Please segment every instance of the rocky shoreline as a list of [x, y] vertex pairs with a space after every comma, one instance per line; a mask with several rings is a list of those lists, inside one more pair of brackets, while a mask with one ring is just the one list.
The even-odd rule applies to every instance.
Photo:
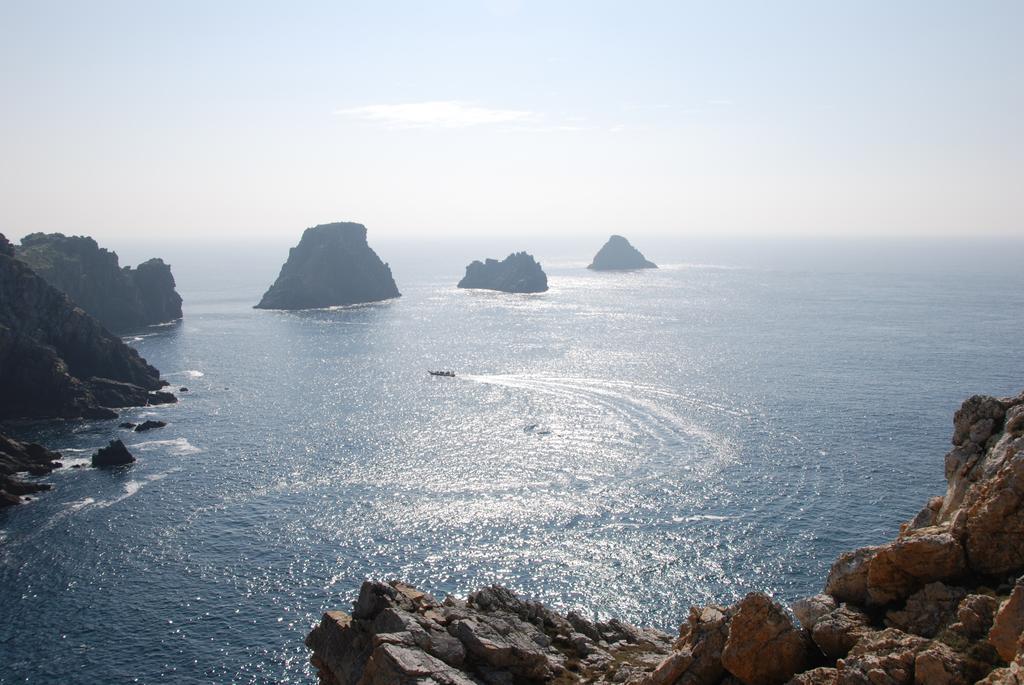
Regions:
[[46, 475], [61, 466], [59, 453], [52, 452], [37, 444], [19, 442], [0, 433], [0, 508], [21, 503], [23, 497], [51, 489], [49, 484], [22, 480], [16, 477], [19, 473], [27, 473], [34, 476]]
[[[176, 403], [176, 396], [164, 389], [168, 384], [160, 378], [159, 371], [121, 340], [18, 257], [13, 246], [0, 233], [0, 420], [41, 419], [112, 419], [118, 416], [116, 408]], [[45, 475], [60, 466], [59, 455], [34, 444], [21, 443], [0, 433], [0, 506], [18, 504], [25, 495], [48, 489], [50, 485], [20, 480], [15, 474]], [[74, 245], [85, 245], [116, 265], [116, 255], [98, 250], [90, 238], [67, 239]], [[51, 238], [40, 234], [32, 238], [37, 242]]]
[[403, 583], [364, 582], [351, 615], [329, 610], [306, 639], [321, 685], [525, 685], [531, 683], [623, 683], [649, 685], [1024, 685], [1024, 518], [1024, 393], [1014, 398], [972, 397], [955, 413], [952, 450], [945, 456], [946, 494], [932, 498], [894, 541], [841, 554], [832, 566], [821, 594], [799, 600], [788, 610], [763, 593], [752, 593], [731, 606], [694, 607], [676, 637], [614, 621], [596, 624], [574, 614], [563, 616], [500, 587], [485, 588], [462, 600], [449, 597], [442, 602]]

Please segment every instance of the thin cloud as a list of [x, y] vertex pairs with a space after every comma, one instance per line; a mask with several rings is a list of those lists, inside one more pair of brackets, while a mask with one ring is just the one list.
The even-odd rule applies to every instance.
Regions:
[[415, 103], [369, 105], [338, 110], [336, 114], [350, 118], [393, 127], [410, 128], [458, 128], [502, 124], [523, 123], [536, 120], [539, 116], [533, 111], [492, 108], [462, 101], [428, 101]]

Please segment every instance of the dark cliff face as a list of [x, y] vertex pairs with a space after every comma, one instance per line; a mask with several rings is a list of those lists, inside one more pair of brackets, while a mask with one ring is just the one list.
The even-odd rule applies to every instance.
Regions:
[[128, 270], [136, 288], [144, 316], [150, 324], [171, 321], [182, 318], [182, 299], [176, 291], [176, 284], [169, 265], [158, 258], [154, 258], [140, 264], [133, 270]]
[[104, 408], [175, 401], [168, 393], [150, 394], [162, 386], [158, 372], [130, 348], [21, 261], [11, 256], [13, 252], [6, 238], [0, 235], [0, 418], [95, 417], [110, 416], [114, 413]]
[[532, 256], [525, 252], [518, 252], [510, 255], [502, 261], [488, 259], [484, 262], [476, 261], [467, 266], [465, 276], [458, 284], [458, 288], [477, 289], [487, 289], [513, 293], [535, 293], [548, 291], [547, 278], [540, 265]]
[[340, 222], [312, 227], [305, 231], [298, 245], [290, 250], [288, 258], [277, 279], [264, 295], [256, 308], [289, 310], [308, 309], [382, 301], [400, 296], [390, 269], [367, 244], [367, 229], [359, 223]]
[[60, 454], [49, 451], [37, 444], [26, 444], [0, 434], [0, 508], [20, 503], [23, 496], [50, 489], [51, 485], [35, 482], [27, 482], [15, 477], [19, 473], [28, 473], [35, 476], [43, 476], [61, 465], [56, 460], [60, 458]]
[[73, 302], [113, 331], [123, 331], [182, 318], [181, 299], [175, 290], [175, 283], [169, 267], [158, 259], [149, 260], [135, 269], [119, 266], [117, 254], [101, 247], [90, 237], [35, 233], [22, 239], [16, 255], [54, 287], [67, 294]]
[[657, 268], [655, 264], [649, 261], [623, 237], [618, 235], [612, 235], [606, 243], [595, 256], [593, 261], [587, 268], [595, 270], [627, 270]]

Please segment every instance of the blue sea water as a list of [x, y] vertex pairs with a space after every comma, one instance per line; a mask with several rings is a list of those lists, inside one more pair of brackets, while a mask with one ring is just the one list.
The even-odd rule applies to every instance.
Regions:
[[[313, 681], [302, 639], [325, 608], [347, 608], [364, 578], [401, 578], [441, 596], [499, 582], [560, 608], [674, 630], [692, 603], [728, 602], [751, 590], [766, 590], [785, 602], [820, 590], [829, 564], [840, 551], [886, 540], [933, 495], [943, 492], [942, 463], [956, 406], [971, 393], [1015, 394], [1024, 388], [1024, 277], [1014, 258], [983, 264], [971, 250], [945, 249], [934, 264], [913, 250], [835, 249], [831, 261], [807, 254], [767, 260], [754, 248], [702, 259], [667, 260], [657, 271], [610, 274], [588, 272], [584, 261], [542, 257], [552, 290], [527, 297], [456, 290], [465, 254], [395, 245], [378, 251], [391, 260], [403, 298], [375, 305], [290, 313], [251, 310], [285, 256], [284, 249], [172, 254], [186, 319], [126, 338], [177, 387], [188, 386], [177, 405], [127, 410], [119, 421], [159, 418], [170, 425], [141, 435], [117, 430], [118, 421], [16, 425], [12, 432], [62, 451], [69, 468], [118, 435], [139, 459], [121, 470], [61, 469], [44, 479], [55, 487], [26, 505], [0, 512], [0, 682], [276, 683]], [[432, 368], [454, 369], [455, 379], [429, 377]]]

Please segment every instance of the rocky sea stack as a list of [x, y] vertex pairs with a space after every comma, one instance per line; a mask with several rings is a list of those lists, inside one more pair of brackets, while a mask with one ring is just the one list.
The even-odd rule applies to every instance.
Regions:
[[351, 615], [329, 611], [306, 639], [322, 685], [423, 685], [617, 683], [647, 685], [1020, 685], [1024, 682], [1024, 454], [1024, 396], [1013, 398], [974, 396], [954, 416], [953, 450], [945, 456], [946, 494], [932, 498], [892, 542], [842, 554], [832, 566], [822, 593], [796, 602], [790, 612], [765, 594], [752, 593], [733, 605], [692, 608], [676, 638], [616, 621], [593, 623], [573, 614], [563, 616], [497, 586], [482, 590], [461, 601], [450, 597], [441, 602], [402, 583], [364, 583]]
[[458, 288], [475, 289], [486, 289], [512, 293], [540, 293], [548, 290], [547, 278], [539, 263], [527, 252], [516, 252], [501, 261], [488, 258], [485, 262], [475, 261], [467, 266], [465, 276], [458, 284]]
[[134, 457], [128, 450], [121, 440], [115, 439], [110, 442], [106, 447], [100, 449], [92, 456], [91, 461], [92, 466], [98, 468], [120, 466], [130, 464], [136, 461]]
[[163, 385], [158, 372], [136, 352], [34, 272], [29, 266], [15, 257], [12, 245], [0, 234], [0, 398], [0, 420], [14, 418], [112, 418], [117, 415], [109, 408], [175, 402], [174, 395], [159, 390]]
[[91, 237], [36, 233], [24, 237], [15, 255], [54, 287], [68, 295], [70, 299], [111, 331], [122, 332], [146, 326], [176, 320], [182, 317], [182, 300], [175, 289], [176, 285], [169, 266], [159, 259], [151, 259], [134, 268], [119, 266], [117, 253], [101, 248]]
[[647, 260], [640, 251], [631, 245], [627, 239], [619, 235], [612, 235], [602, 248], [597, 253], [588, 268], [595, 270], [629, 270], [657, 268], [655, 264]]
[[278, 277], [255, 308], [288, 310], [309, 309], [382, 301], [400, 296], [390, 269], [367, 244], [367, 228], [359, 223], [340, 222], [321, 225], [306, 229], [298, 245], [290, 250], [289, 256]]

